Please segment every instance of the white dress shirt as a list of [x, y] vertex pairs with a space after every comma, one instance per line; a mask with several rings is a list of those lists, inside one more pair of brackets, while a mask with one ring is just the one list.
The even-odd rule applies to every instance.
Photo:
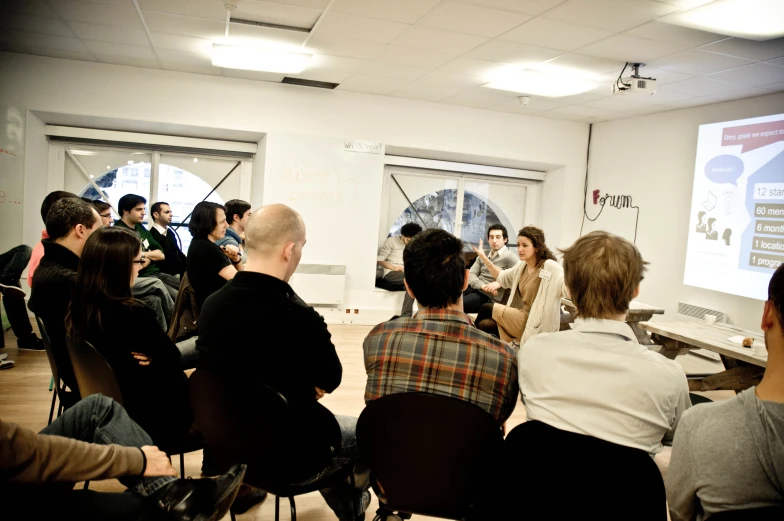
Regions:
[[162, 236], [166, 236], [167, 234], [168, 227], [164, 227], [154, 222], [153, 221], [152, 226], [152, 227], [160, 232]]
[[653, 455], [662, 450], [662, 440], [672, 436], [682, 413], [691, 405], [685, 373], [679, 364], [639, 344], [631, 328], [623, 321], [577, 318], [569, 331], [544, 333], [529, 339], [520, 349], [518, 361], [520, 384], [528, 420], [538, 420], [562, 430], [588, 435], [621, 445], [641, 449]]

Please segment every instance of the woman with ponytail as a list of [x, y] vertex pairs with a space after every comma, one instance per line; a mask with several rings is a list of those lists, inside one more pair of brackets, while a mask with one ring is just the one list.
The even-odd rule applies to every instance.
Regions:
[[481, 241], [478, 248], [473, 248], [497, 281], [489, 285], [489, 291], [497, 291], [501, 288], [509, 288], [513, 289], [506, 304], [485, 303], [480, 309], [476, 322], [480, 329], [497, 336], [504, 341], [522, 345], [528, 338], [542, 332], [551, 332], [558, 331], [560, 326], [560, 300], [563, 294], [563, 270], [546, 244], [543, 230], [533, 226], [526, 226], [519, 231], [517, 239], [517, 248], [521, 262], [512, 268], [503, 270], [495, 266], [483, 252]]

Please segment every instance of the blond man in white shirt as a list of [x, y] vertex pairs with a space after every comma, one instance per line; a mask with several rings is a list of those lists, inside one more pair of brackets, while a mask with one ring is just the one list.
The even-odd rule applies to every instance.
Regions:
[[613, 443], [643, 450], [654, 456], [663, 449], [663, 441], [671, 441], [681, 415], [691, 405], [685, 373], [679, 364], [639, 344], [634, 333], [624, 320], [630, 303], [638, 294], [646, 264], [635, 246], [623, 238], [604, 232], [593, 232], [580, 238], [569, 248], [562, 251], [565, 285], [579, 313], [570, 331], [541, 334], [528, 340], [520, 349], [518, 361], [520, 384], [528, 420], [538, 420], [562, 430], [595, 437]]

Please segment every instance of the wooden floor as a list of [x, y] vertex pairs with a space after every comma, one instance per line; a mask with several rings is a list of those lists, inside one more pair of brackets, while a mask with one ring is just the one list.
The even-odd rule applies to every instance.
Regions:
[[[45, 352], [17, 351], [16, 340], [12, 333], [6, 332], [5, 337], [6, 347], [0, 353], [9, 353], [9, 359], [16, 361], [16, 367], [0, 371], [0, 416], [4, 421], [16, 423], [37, 431], [46, 426], [52, 395], [48, 389], [51, 374]], [[363, 394], [366, 381], [362, 352], [362, 342], [371, 326], [329, 325], [330, 330], [344, 369], [342, 385], [331, 395], [325, 397], [321, 402], [335, 414], [358, 416], [364, 407]], [[298, 519], [302, 521], [324, 521], [337, 519], [316, 491], [296, 499]], [[270, 497], [264, 504], [237, 518], [242, 521], [274, 519], [274, 500]], [[185, 455], [186, 476], [200, 477], [201, 451]], [[507, 431], [525, 420], [524, 407], [519, 402], [507, 425]], [[125, 489], [115, 480], [91, 483], [91, 489], [119, 491]], [[664, 471], [669, 461], [669, 451], [666, 451], [657, 458], [657, 462]], [[728, 398], [733, 393], [707, 393], [713, 400]], [[281, 503], [281, 520], [289, 520], [287, 504]], [[367, 515], [368, 521], [372, 520], [377, 504], [374, 498]], [[434, 519], [421, 516], [415, 516], [417, 520]], [[175, 458], [175, 468], [179, 460]]]

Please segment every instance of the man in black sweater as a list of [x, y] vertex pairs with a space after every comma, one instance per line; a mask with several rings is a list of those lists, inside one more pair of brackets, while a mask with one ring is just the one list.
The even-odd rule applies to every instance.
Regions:
[[151, 214], [153, 218], [153, 223], [150, 229], [150, 233], [161, 246], [166, 259], [158, 263], [161, 272], [180, 277], [186, 271], [186, 257], [181, 249], [181, 241], [176, 231], [170, 227], [172, 221], [173, 213], [169, 204], [165, 202], [156, 202], [151, 207]]
[[[362, 518], [369, 502], [369, 471], [360, 459], [355, 435], [356, 417], [336, 416], [340, 429], [337, 439], [329, 439], [328, 433], [334, 425], [331, 413], [318, 403], [318, 399], [338, 388], [342, 378], [342, 367], [323, 317], [299, 298], [288, 283], [300, 260], [305, 240], [305, 226], [299, 213], [284, 205], [269, 205], [261, 208], [252, 215], [246, 229], [246, 249], [249, 257], [244, 269], [222, 288], [207, 299], [201, 312], [197, 345], [203, 366], [223, 377], [232, 400], [245, 415], [265, 415], [266, 411], [259, 403], [259, 386], [265, 385], [282, 394], [287, 400], [291, 411], [286, 424], [279, 423], [270, 428], [285, 430], [288, 434], [278, 447], [254, 446], [254, 440], [243, 440], [240, 432], [232, 442], [249, 448], [248, 460], [251, 464], [255, 458], [263, 459], [259, 464], [292, 483], [308, 482], [326, 476], [348, 460], [354, 460], [356, 490], [352, 490], [348, 481], [320, 491], [339, 519], [349, 521]], [[314, 459], [309, 456], [319, 453], [319, 446], [341, 446], [332, 453], [332, 463], [314, 469]], [[351, 513], [351, 495], [358, 499], [357, 512]], [[241, 325], [227, 330], [229, 324]]]
[[79, 399], [78, 390], [65, 344], [66, 331], [64, 323], [68, 307], [75, 284], [81, 253], [89, 236], [102, 226], [101, 218], [92, 206], [76, 198], [65, 198], [54, 203], [46, 217], [46, 230], [49, 238], [42, 241], [44, 249], [44, 255], [36, 271], [28, 306], [31, 311], [43, 321], [51, 341], [60, 377], [71, 390], [76, 391], [75, 400]]

